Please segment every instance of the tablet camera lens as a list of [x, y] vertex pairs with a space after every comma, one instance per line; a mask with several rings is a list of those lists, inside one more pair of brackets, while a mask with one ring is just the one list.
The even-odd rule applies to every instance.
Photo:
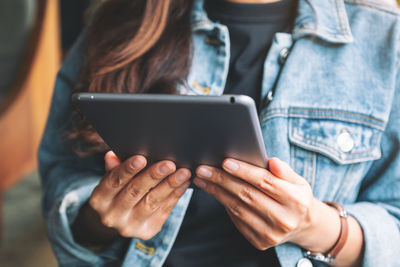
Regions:
[[232, 98], [231, 96], [230, 101], [233, 105], [235, 102], [235, 98], [233, 97]]

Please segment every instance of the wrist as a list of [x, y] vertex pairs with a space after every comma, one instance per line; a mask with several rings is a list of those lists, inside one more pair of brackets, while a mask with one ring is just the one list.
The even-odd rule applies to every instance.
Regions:
[[341, 223], [336, 209], [327, 205], [314, 197], [310, 210], [310, 222], [306, 228], [298, 234], [295, 241], [293, 242], [306, 250], [313, 251], [317, 251], [323, 253], [328, 252], [333, 246], [336, 242], [340, 233], [341, 229]]

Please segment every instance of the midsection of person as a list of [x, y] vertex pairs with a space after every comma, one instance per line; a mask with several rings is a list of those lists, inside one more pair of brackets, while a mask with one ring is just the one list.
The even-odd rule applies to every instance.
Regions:
[[[244, 94], [253, 98], [258, 107], [260, 105], [262, 77], [265, 59], [274, 34], [278, 32], [290, 31], [293, 23], [296, 9], [296, 0], [284, 0], [273, 3], [256, 4], [240, 3], [221, 0], [210, 0], [205, 2], [205, 9], [210, 19], [215, 22], [217, 21], [227, 27], [231, 44], [229, 70], [223, 94]], [[192, 198], [179, 233], [172, 249], [166, 261], [165, 266], [262, 266], [268, 261], [270, 266], [280, 266], [273, 250], [261, 252], [251, 245], [236, 228], [230, 219], [223, 206], [213, 197], [197, 187], [193, 193]]]
[[[319, 200], [334, 200], [346, 205], [352, 216], [348, 218], [349, 236], [339, 255], [332, 264], [340, 266], [367, 265], [376, 260], [382, 264], [392, 264], [390, 257], [374, 259], [375, 241], [371, 226], [376, 226], [374, 218], [364, 214], [375, 211], [386, 224], [386, 229], [377, 229], [385, 241], [392, 237], [395, 243], [399, 242], [398, 231], [394, 230], [400, 214], [398, 205], [392, 204], [390, 199], [398, 199], [399, 195], [389, 189], [398, 188], [398, 175], [394, 173], [398, 152], [393, 144], [398, 141], [397, 116], [392, 109], [399, 97], [394, 88], [397, 44], [385, 23], [389, 20], [394, 24], [397, 13], [386, 11], [374, 30], [385, 29], [374, 41], [365, 29], [365, 20], [355, 20], [356, 9], [367, 17], [375, 16], [362, 6], [346, 5], [350, 18], [339, 16], [332, 19], [329, 14], [336, 7], [341, 15], [346, 12], [343, 4], [336, 6], [329, 2], [299, 1], [299, 7], [295, 8], [296, 1], [284, 0], [274, 3], [260, 5], [211, 1], [194, 1], [192, 17], [192, 54], [190, 72], [179, 72], [186, 82], [177, 86], [179, 93], [200, 94], [243, 93], [251, 96], [257, 101], [267, 154], [273, 158], [269, 161], [269, 171], [232, 160], [226, 160], [221, 169], [202, 166], [195, 172], [195, 192], [186, 191], [190, 174], [184, 169], [177, 170], [174, 162], [162, 161], [140, 172], [147, 164], [143, 157], [135, 156], [121, 164], [110, 151], [105, 155], [106, 173], [92, 193], [88, 205], [87, 198], [73, 226], [76, 240], [80, 241], [83, 225], [99, 214], [102, 222], [96, 232], [104, 235], [94, 243], [113, 243], [120, 235], [133, 238], [125, 256], [125, 264], [143, 262], [156, 266], [224, 266], [262, 266], [267, 262], [274, 266], [294, 266], [304, 256], [301, 249], [323, 253], [330, 251], [338, 238], [341, 226], [337, 211]], [[115, 71], [128, 59], [114, 56], [114, 65], [100, 68], [96, 74], [105, 78], [104, 86], [108, 81], [127, 82], [129, 75], [107, 80], [107, 73]], [[167, 91], [171, 84], [144, 68], [137, 73], [162, 81], [151, 90], [155, 91], [163, 84]], [[50, 165], [42, 152], [41, 159], [44, 169]], [[150, 82], [144, 78], [134, 86], [140, 87]], [[43, 142], [42, 151], [49, 153], [48, 142]], [[377, 53], [366, 53], [365, 42], [371, 49]], [[396, 249], [389, 249], [384, 252], [395, 256]], [[267, 19], [259, 14], [274, 12]], [[90, 82], [91, 89], [96, 89], [96, 80]], [[292, 9], [296, 11], [296, 21], [292, 20]], [[376, 200], [382, 201], [385, 205], [371, 204]], [[168, 45], [168, 37], [160, 38]], [[159, 9], [160, 17], [167, 12]], [[255, 12], [250, 18], [244, 13]], [[391, 215], [384, 207], [389, 204]], [[183, 219], [191, 195], [192, 199]], [[382, 172], [382, 166], [386, 166], [387, 172]], [[377, 5], [376, 10], [385, 9]], [[286, 13], [279, 8], [287, 8]], [[367, 76], [363, 72], [375, 74]]]

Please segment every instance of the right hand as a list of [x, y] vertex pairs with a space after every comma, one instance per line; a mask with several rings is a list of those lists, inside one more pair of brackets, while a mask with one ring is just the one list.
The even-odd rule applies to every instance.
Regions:
[[171, 161], [161, 161], [152, 165], [142, 172], [147, 164], [146, 158], [139, 155], [134, 156], [121, 163], [113, 152], [109, 151], [105, 156], [106, 173], [90, 197], [89, 204], [100, 216], [102, 224], [107, 227], [116, 229], [121, 236], [146, 240], [150, 239], [158, 233], [167, 219], [170, 213], [177, 202], [184, 193], [190, 184], [191, 172], [187, 169], [182, 168], [177, 170], [175, 164]]

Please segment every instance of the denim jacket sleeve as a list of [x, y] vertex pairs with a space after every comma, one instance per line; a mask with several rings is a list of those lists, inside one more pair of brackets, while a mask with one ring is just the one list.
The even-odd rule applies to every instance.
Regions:
[[364, 237], [364, 257], [363, 266], [367, 267], [382, 266], [398, 266], [400, 251], [400, 71], [398, 71], [396, 82], [396, 88], [394, 93], [391, 112], [387, 126], [381, 140], [382, 157], [371, 166], [370, 171], [364, 180], [356, 204], [346, 205], [347, 211], [357, 219], [363, 229]]
[[117, 259], [122, 259], [121, 254], [127, 240], [121, 239], [112, 244], [102, 252], [97, 255], [88, 249], [77, 244], [73, 239], [70, 227], [80, 208], [88, 199], [93, 189], [99, 181], [104, 171], [104, 164], [103, 155], [98, 155], [86, 158], [79, 158], [72, 152], [70, 141], [65, 140], [65, 134], [71, 129], [73, 121], [72, 110], [70, 103], [71, 90], [79, 76], [79, 70], [81, 65], [83, 49], [86, 37], [84, 32], [71, 50], [58, 74], [48, 120], [39, 150], [39, 169], [43, 191], [42, 211], [46, 220], [48, 235], [60, 266], [104, 266], [112, 262], [115, 267]]

